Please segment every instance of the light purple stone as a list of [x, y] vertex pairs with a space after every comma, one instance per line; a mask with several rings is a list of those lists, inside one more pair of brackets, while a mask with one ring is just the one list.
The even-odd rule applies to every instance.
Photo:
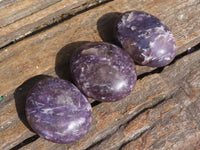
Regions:
[[55, 78], [49, 78], [39, 82], [30, 92], [27, 98], [26, 105], [26, 113], [27, 119], [30, 125], [37, 134], [43, 138], [56, 143], [69, 143], [74, 141], [82, 137], [88, 130], [90, 126], [92, 118], [92, 111], [91, 106], [84, 95], [71, 83], [67, 81], [61, 79]]
[[121, 15], [121, 16], [117, 22], [116, 27], [116, 37], [121, 44], [124, 49], [131, 55], [134, 60], [135, 61], [140, 64], [143, 65], [154, 67], [159, 67], [164, 66], [168, 64], [173, 60], [176, 55], [177, 48], [176, 45], [175, 40], [173, 36], [168, 27], [164, 24], [157, 18], [147, 13], [139, 11], [130, 11], [132, 12], [127, 12]]
[[136, 73], [135, 65], [132, 59], [128, 54], [128, 53], [124, 51], [120, 48], [114, 45], [108, 43], [102, 42], [93, 42], [85, 45], [79, 48], [78, 52], [72, 57], [71, 66], [71, 72], [75, 83], [84, 94], [95, 99], [99, 101], [106, 101], [110, 102], [119, 100], [125, 97], [130, 94], [133, 89], [135, 85], [137, 76]]

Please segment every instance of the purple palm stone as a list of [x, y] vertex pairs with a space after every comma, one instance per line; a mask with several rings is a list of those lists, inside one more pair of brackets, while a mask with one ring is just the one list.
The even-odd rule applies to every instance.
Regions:
[[91, 97], [99, 101], [108, 101], [108, 102], [120, 100], [130, 94], [133, 89], [135, 85], [137, 76], [134, 62], [128, 54], [128, 53], [122, 50], [118, 47], [114, 45], [108, 43], [102, 42], [91, 42], [93, 43], [88, 43], [79, 48], [78, 52], [72, 57], [71, 66], [71, 72], [76, 85], [81, 89], [81, 91], [89, 97]]
[[43, 138], [56, 143], [69, 143], [74, 141], [78, 139], [84, 135], [88, 130], [90, 126], [92, 118], [92, 113], [91, 106], [84, 95], [71, 83], [67, 81], [61, 79], [55, 78], [49, 78], [39, 82], [30, 92], [27, 98], [26, 105], [26, 113], [27, 119], [30, 125], [37, 134]]
[[175, 40], [173, 36], [168, 27], [164, 24], [157, 18], [147, 13], [139, 11], [130, 11], [132, 12], [127, 12], [121, 15], [121, 16], [117, 22], [116, 27], [116, 37], [122, 46], [131, 56], [136, 62], [142, 65], [144, 65], [152, 67], [159, 67], [164, 66], [170, 63], [174, 58], [177, 50]]

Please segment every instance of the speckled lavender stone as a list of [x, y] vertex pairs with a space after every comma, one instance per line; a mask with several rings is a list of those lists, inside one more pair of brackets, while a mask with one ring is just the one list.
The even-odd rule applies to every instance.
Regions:
[[170, 63], [174, 58], [177, 50], [175, 40], [173, 36], [168, 27], [164, 24], [157, 18], [147, 13], [139, 11], [130, 11], [132, 12], [127, 12], [121, 15], [119, 19], [116, 24], [116, 37], [121, 44], [124, 49], [131, 55], [134, 60], [135, 61], [140, 64], [143, 65], [154, 67], [159, 67], [164, 66]]
[[130, 94], [133, 89], [135, 85], [137, 76], [134, 62], [128, 54], [128, 53], [122, 50], [118, 47], [114, 45], [108, 43], [102, 42], [92, 42], [94, 43], [89, 43], [83, 46], [79, 49], [77, 54], [72, 57], [71, 66], [71, 72], [74, 79], [75, 83], [81, 90], [84, 93], [89, 97], [91, 97], [99, 101], [105, 101], [110, 102], [119, 100], [125, 97]]
[[88, 102], [86, 98], [74, 85], [67, 81], [61, 79], [55, 78], [49, 78], [39, 82], [30, 92], [27, 98], [26, 105], [26, 113], [27, 119], [30, 125], [37, 134], [42, 137], [50, 141], [57, 143], [69, 143], [74, 141], [78, 139], [84, 135], [88, 130], [90, 126], [92, 118], [92, 112], [90, 103]]

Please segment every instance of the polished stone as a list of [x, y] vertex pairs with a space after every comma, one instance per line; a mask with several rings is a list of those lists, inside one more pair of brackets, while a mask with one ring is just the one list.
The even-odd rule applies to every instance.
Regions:
[[71, 63], [71, 72], [75, 83], [84, 94], [99, 101], [105, 101], [110, 102], [119, 100], [125, 97], [130, 94], [133, 89], [135, 85], [137, 76], [136, 73], [135, 65], [132, 59], [128, 54], [128, 53], [124, 51], [120, 48], [112, 44], [107, 43], [103, 42], [92, 42], [85, 45], [79, 48], [78, 52], [73, 56]]
[[153, 67], [160, 67], [164, 66], [168, 64], [173, 60], [176, 55], [177, 48], [176, 45], [175, 40], [172, 34], [167, 26], [157, 18], [147, 13], [139, 11], [131, 11], [123, 14], [121, 16], [117, 22], [115, 30], [116, 28], [115, 34], [116, 32], [116, 37], [121, 44], [124, 49], [131, 55], [135, 62], [139, 63], [139, 64], [148, 66]]
[[61, 79], [55, 78], [49, 78], [39, 82], [30, 92], [27, 98], [26, 105], [26, 113], [27, 119], [30, 125], [37, 134], [43, 138], [56, 143], [69, 143], [77, 140], [83, 136], [88, 130], [90, 126], [92, 118], [92, 111], [91, 106], [84, 95], [71, 83], [67, 81]]

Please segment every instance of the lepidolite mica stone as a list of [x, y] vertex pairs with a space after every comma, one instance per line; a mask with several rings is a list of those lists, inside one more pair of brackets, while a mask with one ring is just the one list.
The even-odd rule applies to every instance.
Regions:
[[114, 45], [108, 43], [102, 42], [91, 42], [93, 43], [88, 43], [79, 48], [78, 52], [72, 57], [71, 64], [71, 72], [75, 83], [84, 94], [99, 101], [110, 102], [119, 100], [125, 97], [130, 94], [133, 89], [135, 85], [137, 76], [136, 73], [135, 65], [132, 59], [128, 54], [128, 53], [124, 51], [120, 48]]
[[27, 98], [26, 105], [26, 113], [27, 119], [30, 125], [35, 132], [41, 137], [53, 142], [58, 143], [69, 143], [74, 141], [82, 137], [88, 130], [90, 126], [92, 118], [92, 111], [91, 106], [84, 95], [71, 83], [67, 81], [61, 79], [55, 78], [49, 78], [39, 82], [30, 92]]
[[139, 11], [130, 11], [132, 12], [127, 12], [121, 15], [119, 19], [116, 24], [115, 33], [116, 33], [116, 37], [121, 44], [124, 49], [129, 53], [136, 62], [142, 65], [144, 65], [152, 67], [159, 67], [164, 66], [170, 63], [174, 58], [176, 54], [177, 49], [174, 37], [173, 36], [168, 27], [164, 24], [157, 18], [147, 13]]

